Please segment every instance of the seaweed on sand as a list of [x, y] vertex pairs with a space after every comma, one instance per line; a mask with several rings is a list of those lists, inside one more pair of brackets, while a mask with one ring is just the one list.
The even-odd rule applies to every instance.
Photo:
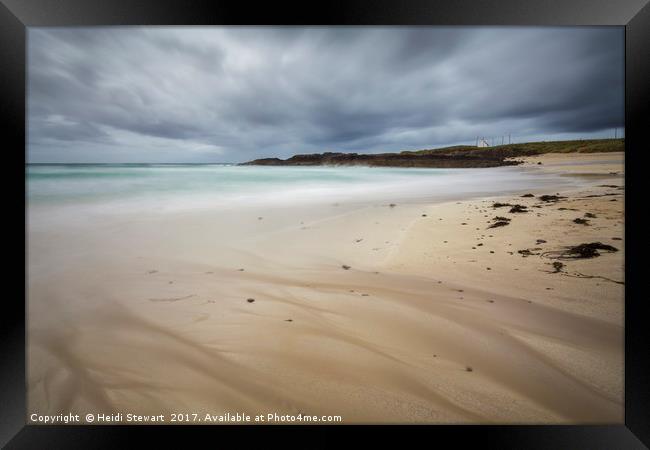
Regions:
[[537, 198], [545, 202], [555, 202], [561, 199], [563, 199], [567, 197], [556, 195], [543, 195]]
[[512, 205], [512, 208], [508, 211], [511, 213], [527, 213], [528, 211], [526, 206], [515, 204], [516, 205]]
[[600, 242], [592, 242], [570, 247], [562, 255], [566, 257], [577, 258], [591, 258], [596, 257], [601, 255], [598, 250], [610, 252], [617, 252], [618, 249], [610, 245], [604, 244]]

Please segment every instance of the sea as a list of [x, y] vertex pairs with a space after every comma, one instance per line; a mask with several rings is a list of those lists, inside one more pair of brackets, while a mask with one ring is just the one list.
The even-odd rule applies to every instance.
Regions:
[[442, 201], [494, 196], [548, 188], [556, 190], [577, 185], [580, 180], [546, 173], [533, 167], [526, 168], [514, 166], [491, 168], [461, 169], [397, 168], [358, 167], [242, 166], [234, 164], [28, 164], [26, 168], [26, 200], [29, 207], [56, 209], [67, 208], [121, 212], [162, 212], [221, 208], [232, 209], [265, 206], [319, 205], [343, 203]]

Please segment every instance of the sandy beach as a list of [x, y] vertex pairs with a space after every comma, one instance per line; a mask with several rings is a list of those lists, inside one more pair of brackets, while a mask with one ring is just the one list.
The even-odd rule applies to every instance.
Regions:
[[[569, 154], [532, 156], [514, 170], [556, 174], [580, 182], [573, 188], [538, 188], [496, 196], [447, 201], [372, 202], [365, 204], [332, 203], [326, 207], [279, 207], [238, 212], [210, 211], [134, 216], [122, 221], [77, 222], [59, 227], [41, 227], [35, 210], [28, 229], [28, 412], [43, 414], [102, 412], [143, 414], [212, 413], [341, 415], [343, 423], [623, 423], [624, 216], [624, 155], [620, 153]], [[586, 260], [561, 257], [568, 247], [596, 241], [618, 249]], [[525, 212], [509, 212], [511, 206], [493, 207], [496, 202], [523, 205]], [[542, 201], [541, 195], [558, 195], [558, 201]], [[508, 224], [488, 228], [499, 220]]]

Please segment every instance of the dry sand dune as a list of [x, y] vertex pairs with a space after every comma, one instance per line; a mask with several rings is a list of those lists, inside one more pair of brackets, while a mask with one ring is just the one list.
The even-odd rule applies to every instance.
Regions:
[[[40, 413], [132, 412], [142, 414], [213, 413], [342, 415], [343, 423], [621, 423], [623, 419], [623, 362], [624, 202], [622, 154], [548, 155], [531, 158], [523, 169], [576, 174], [591, 184], [558, 193], [565, 198], [552, 203], [514, 193], [508, 197], [441, 203], [334, 205], [324, 209], [261, 211], [235, 218], [214, 213], [142, 218], [85, 232], [78, 230], [30, 230], [28, 316], [28, 410]], [[552, 259], [567, 246], [596, 241], [615, 246], [619, 251], [584, 260]], [[527, 213], [508, 213], [509, 208], [492, 208], [495, 201], [527, 206]], [[498, 215], [512, 219], [507, 226], [488, 228]], [[572, 222], [587, 213], [594, 215], [586, 225]], [[556, 274], [552, 262], [561, 261], [566, 265]], [[529, 248], [530, 257], [517, 253]], [[557, 193], [548, 189], [535, 195]]]

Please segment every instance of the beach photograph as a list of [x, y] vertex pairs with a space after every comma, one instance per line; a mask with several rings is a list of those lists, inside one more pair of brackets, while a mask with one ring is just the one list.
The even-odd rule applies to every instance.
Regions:
[[625, 212], [624, 27], [261, 26], [109, 27], [30, 27], [27, 34], [26, 111], [26, 351], [27, 423], [44, 425], [409, 424], [624, 424]]

